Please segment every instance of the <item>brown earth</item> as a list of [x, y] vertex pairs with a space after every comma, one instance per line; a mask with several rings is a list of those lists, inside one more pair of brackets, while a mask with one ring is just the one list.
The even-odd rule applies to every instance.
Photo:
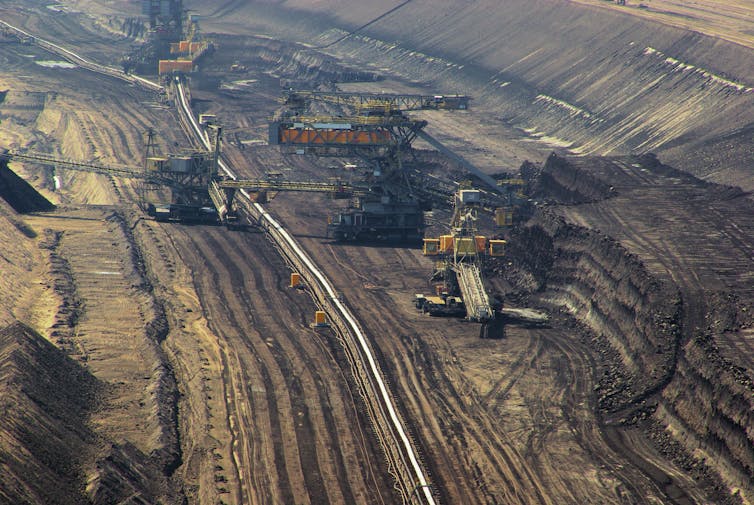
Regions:
[[543, 299], [565, 308], [597, 334], [601, 353], [608, 349], [623, 366], [620, 378], [609, 368], [596, 391], [608, 424], [645, 424], [653, 439], [695, 477], [711, 470], [723, 476], [728, 486], [750, 496], [751, 453], [750, 430], [751, 366], [747, 329], [751, 324], [751, 231], [748, 223], [752, 205], [740, 189], [706, 183], [662, 164], [652, 157], [605, 159], [581, 158], [567, 161], [552, 156], [542, 172], [564, 173], [556, 168], [568, 164], [571, 170], [585, 173], [585, 177], [549, 180], [555, 195], [593, 177], [611, 183], [611, 198], [565, 206], [549, 206], [537, 228], [551, 238], [556, 254], [545, 280]]
[[[462, 92], [475, 96], [470, 113], [425, 112], [430, 132], [489, 172], [511, 171], [526, 159], [543, 160], [554, 146], [563, 154], [524, 167], [536, 205], [530, 220], [510, 233], [509, 257], [488, 267], [490, 285], [507, 303], [545, 306], [554, 318], [550, 328], [507, 327], [501, 339], [481, 341], [476, 324], [426, 318], [413, 310], [412, 294], [427, 291], [431, 262], [416, 249], [331, 243], [323, 234], [332, 201], [281, 193], [268, 205], [324, 269], [366, 330], [442, 503], [751, 503], [754, 444], [751, 437], [751, 205], [748, 192], [695, 179], [689, 173], [749, 189], [751, 52], [725, 40], [746, 41], [735, 10], [720, 9], [691, 26], [668, 22], [677, 3], [653, 1], [644, 9], [554, 1], [493, 3], [411, 2], [398, 14], [320, 52], [291, 43], [324, 44], [393, 6], [376, 1], [360, 7], [333, 1], [268, 3], [222, 2], [203, 12], [222, 50], [202, 64], [205, 76], [191, 80], [196, 112], [217, 112], [226, 130], [226, 154], [243, 177], [281, 170], [290, 179], [340, 176], [341, 161], [286, 156], [263, 144], [283, 79], [316, 84], [380, 75], [384, 80], [350, 85], [351, 89]], [[61, 208], [28, 217], [0, 205], [1, 315], [3, 394], [9, 405], [1, 437], [0, 498], [9, 503], [397, 503], [399, 499], [336, 334], [308, 328], [315, 306], [305, 292], [287, 288], [289, 269], [260, 232], [158, 223], [142, 218], [130, 183], [97, 175], [63, 174], [63, 188], [53, 193], [50, 170], [10, 165]], [[52, 69], [33, 64], [50, 56], [2, 38], [1, 141], [9, 146], [49, 150], [61, 156], [140, 165], [143, 130], [156, 125], [165, 151], [187, 143], [162, 99], [79, 69]], [[136, 1], [114, 19], [112, 4], [78, 1], [62, 16], [41, 5], [0, 5], [0, 17], [109, 64], [139, 33]], [[442, 159], [430, 167], [441, 177], [458, 171]], [[70, 399], [42, 386], [52, 373]], [[250, 70], [230, 76], [228, 68], [237, 61]], [[437, 211], [433, 230], [441, 230], [447, 214]], [[653, 156], [623, 156], [651, 149], [671, 168]], [[688, 30], [730, 35], [716, 40]], [[250, 28], [280, 40], [248, 36]], [[620, 154], [610, 158], [566, 154]], [[38, 448], [48, 432], [49, 452]], [[77, 455], [62, 465], [60, 454]], [[16, 320], [31, 326], [56, 348]], [[29, 465], [40, 478], [27, 479]]]

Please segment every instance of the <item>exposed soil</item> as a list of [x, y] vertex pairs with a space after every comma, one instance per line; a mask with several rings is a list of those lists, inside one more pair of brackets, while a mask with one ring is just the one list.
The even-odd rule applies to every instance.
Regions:
[[[650, 9], [640, 9], [636, 3], [624, 9], [604, 1], [524, 0], [509, 2], [479, 1], [464, 5], [451, 1], [411, 3], [353, 36], [331, 45], [344, 35], [395, 5], [376, 1], [356, 8], [338, 0], [319, 2], [247, 3], [225, 2], [208, 12], [204, 29], [237, 34], [247, 34], [246, 22], [265, 35], [318, 47], [349, 62], [407, 79], [420, 88], [473, 95], [474, 121], [465, 124], [458, 136], [472, 140], [471, 145], [486, 146], [480, 141], [491, 134], [506, 141], [497, 147], [497, 163], [512, 169], [518, 165], [501, 156], [515, 145], [509, 130], [516, 132], [515, 138], [584, 154], [623, 154], [654, 151], [672, 165], [705, 178], [751, 188], [748, 166], [754, 156], [750, 147], [752, 115], [749, 99], [754, 80], [751, 50], [719, 34], [743, 34], [750, 23], [749, 6], [733, 1], [720, 8], [714, 0], [695, 2], [642, 2]], [[705, 18], [718, 18], [713, 36], [707, 36]], [[442, 122], [429, 128], [446, 128]], [[668, 19], [679, 19], [680, 23], [667, 23]]]
[[[532, 199], [527, 219], [512, 230], [485, 229], [508, 239], [508, 256], [485, 265], [491, 291], [511, 306], [536, 306], [551, 313], [550, 327], [506, 326], [496, 339], [481, 339], [478, 325], [416, 313], [412, 295], [429, 291], [432, 262], [410, 247], [334, 243], [323, 235], [333, 202], [323, 197], [280, 193], [267, 205], [327, 273], [344, 301], [361, 321], [441, 503], [751, 504], [754, 443], [752, 436], [752, 282], [754, 239], [749, 175], [752, 71], [744, 5], [653, 1], [624, 7], [596, 1], [414, 2], [354, 36], [321, 48], [393, 6], [380, 2], [357, 5], [326, 1], [197, 5], [205, 31], [215, 31], [219, 49], [191, 82], [194, 111], [216, 113], [225, 130], [224, 153], [243, 178], [281, 171], [291, 181], [353, 176], [343, 166], [354, 160], [285, 155], [264, 143], [282, 85], [376, 91], [466, 93], [474, 96], [470, 112], [423, 112], [429, 132], [489, 173], [514, 172], [520, 164]], [[396, 503], [401, 501], [337, 333], [309, 328], [316, 306], [305, 289], [288, 288], [290, 269], [259, 230], [156, 223], [136, 209], [137, 192], [130, 182], [93, 174], [68, 173], [12, 162], [9, 166], [57, 209], [41, 208], [0, 188], [14, 208], [0, 201], [0, 362], [3, 407], [0, 442], [0, 503]], [[0, 147], [29, 148], [64, 157], [141, 166], [145, 128], [156, 126], [163, 153], [189, 145], [166, 99], [86, 71], [37, 65], [51, 55], [1, 34]], [[137, 1], [124, 6], [80, 0], [58, 13], [37, 2], [0, 4], [0, 18], [110, 65], [144, 34]], [[440, 178], [462, 179], [460, 169], [435, 153], [421, 152], [416, 165]], [[430, 215], [430, 233], [442, 232], [449, 213], [439, 208]]]
[[[542, 228], [548, 229], [558, 253], [551, 270], [557, 274], [547, 278], [544, 298], [566, 308], [610, 344], [606, 349], [618, 350], [624, 376], [614, 377], [608, 372], [597, 390], [607, 423], [634, 423], [645, 418], [675, 436], [677, 447], [664, 440], [661, 446], [683, 460], [683, 468], [696, 477], [710, 469], [723, 477], [728, 489], [740, 489], [743, 496], [751, 496], [751, 468], [749, 426], [751, 387], [751, 360], [748, 350], [723, 356], [718, 348], [747, 346], [745, 332], [751, 325], [752, 234], [749, 226], [752, 204], [740, 189], [706, 183], [662, 164], [652, 157], [601, 159], [579, 158], [566, 163], [574, 170], [611, 183], [616, 197], [588, 204], [550, 207], [544, 215], [561, 215], [568, 224], [552, 225], [549, 217]], [[586, 229], [577, 233], [583, 240], [558, 240], [575, 224]], [[574, 180], [569, 178], [552, 185], [557, 195]], [[592, 242], [591, 247], [573, 246], [582, 241]], [[611, 250], [625, 249], [616, 259]], [[552, 162], [563, 163], [551, 157], [542, 173]]]

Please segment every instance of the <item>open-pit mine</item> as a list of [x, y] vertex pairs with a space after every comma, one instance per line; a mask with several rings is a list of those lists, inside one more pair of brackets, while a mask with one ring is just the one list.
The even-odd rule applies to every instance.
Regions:
[[214, 1], [0, 0], [0, 504], [293, 504], [751, 505], [754, 499], [754, 9], [750, 1], [598, 0]]

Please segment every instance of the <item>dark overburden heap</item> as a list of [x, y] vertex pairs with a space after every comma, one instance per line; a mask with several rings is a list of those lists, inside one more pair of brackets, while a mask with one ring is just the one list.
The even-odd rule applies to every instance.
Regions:
[[44, 211], [48, 211], [54, 209], [54, 205], [39, 193], [29, 184], [8, 168], [7, 160], [0, 159], [0, 197], [6, 200], [11, 207], [18, 213], [26, 213]]
[[87, 420], [101, 386], [92, 375], [28, 326], [17, 323], [0, 330], [0, 502], [17, 504], [32, 503], [88, 503], [85, 493], [85, 479], [82, 466], [88, 448], [95, 440], [95, 436], [87, 427]]

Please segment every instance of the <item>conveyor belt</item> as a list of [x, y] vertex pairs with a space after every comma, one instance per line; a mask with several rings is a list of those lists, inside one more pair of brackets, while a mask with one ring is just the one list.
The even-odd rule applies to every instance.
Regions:
[[493, 318], [493, 313], [488, 296], [483, 283], [480, 269], [476, 264], [468, 263], [458, 263], [456, 266], [456, 271], [463, 300], [466, 308], [468, 321], [483, 322]]
[[252, 191], [268, 190], [273, 191], [323, 192], [352, 192], [356, 189], [346, 183], [339, 183], [315, 182], [256, 180], [224, 180], [217, 183], [219, 187], [225, 188], [246, 189]]
[[427, 142], [439, 151], [464, 167], [473, 175], [486, 184], [490, 189], [496, 193], [500, 193], [501, 189], [498, 185], [496, 180], [483, 172], [466, 159], [446, 147], [446, 146], [423, 130], [420, 130], [415, 134]]

